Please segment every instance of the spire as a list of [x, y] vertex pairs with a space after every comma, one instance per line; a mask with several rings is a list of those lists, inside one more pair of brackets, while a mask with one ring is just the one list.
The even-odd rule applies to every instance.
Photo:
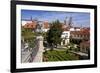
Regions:
[[72, 17], [69, 18], [68, 26], [71, 27], [72, 27]]
[[66, 15], [64, 22], [65, 25], [67, 25], [67, 17]]

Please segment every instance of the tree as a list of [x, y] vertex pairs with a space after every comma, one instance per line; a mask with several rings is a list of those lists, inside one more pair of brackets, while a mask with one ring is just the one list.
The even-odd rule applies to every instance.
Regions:
[[34, 41], [35, 39], [35, 33], [33, 33], [31, 29], [27, 29], [22, 27], [21, 30], [22, 28], [21, 33], [22, 38], [23, 37], [25, 43], [28, 43], [30, 48], [33, 48], [35, 45]]
[[61, 38], [62, 30], [62, 26], [60, 22], [58, 21], [60, 20], [57, 20], [53, 22], [52, 21], [50, 29], [47, 33], [47, 38], [46, 38], [48, 43], [52, 46], [52, 51], [54, 47], [56, 47], [58, 46], [56, 45], [61, 43]]

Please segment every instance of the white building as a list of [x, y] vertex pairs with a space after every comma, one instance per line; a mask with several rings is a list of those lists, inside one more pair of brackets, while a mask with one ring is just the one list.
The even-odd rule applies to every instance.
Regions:
[[70, 35], [70, 31], [63, 31], [61, 36], [62, 40], [61, 45], [67, 45], [69, 43]]
[[42, 30], [43, 32], [47, 32], [50, 28], [43, 28]]
[[78, 31], [82, 30], [78, 27], [73, 27], [69, 29], [71, 30], [69, 31]]

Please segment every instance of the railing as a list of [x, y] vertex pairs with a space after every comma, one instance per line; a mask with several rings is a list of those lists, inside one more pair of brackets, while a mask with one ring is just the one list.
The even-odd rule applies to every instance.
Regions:
[[21, 58], [22, 63], [31, 62], [33, 61], [33, 58], [36, 54], [38, 50], [37, 48], [38, 46], [37, 40], [35, 40], [34, 43], [36, 44], [34, 48], [29, 48], [26, 50], [21, 51], [21, 57], [22, 59]]
[[25, 63], [30, 62], [28, 63], [32, 62], [35, 62], [36, 61], [40, 62], [42, 58], [42, 53], [43, 47], [40, 46], [41, 42], [42, 40], [43, 42], [43, 38], [39, 37], [38, 36], [34, 42], [35, 44], [34, 48], [31, 48], [31, 51], [29, 47], [28, 50], [22, 52], [22, 63]]

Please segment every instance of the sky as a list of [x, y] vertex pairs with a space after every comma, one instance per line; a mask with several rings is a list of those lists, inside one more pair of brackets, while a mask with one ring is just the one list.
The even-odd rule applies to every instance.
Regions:
[[78, 12], [68, 12], [54, 11], [47, 11], [33, 10], [21, 10], [21, 19], [24, 20], [30, 20], [32, 16], [32, 19], [38, 19], [40, 21], [46, 21], [50, 22], [54, 21], [58, 19], [61, 23], [64, 23], [65, 18], [67, 17], [69, 20], [69, 17], [72, 17], [72, 20], [73, 26], [79, 27], [83, 26], [81, 27], [90, 27], [90, 13]]

